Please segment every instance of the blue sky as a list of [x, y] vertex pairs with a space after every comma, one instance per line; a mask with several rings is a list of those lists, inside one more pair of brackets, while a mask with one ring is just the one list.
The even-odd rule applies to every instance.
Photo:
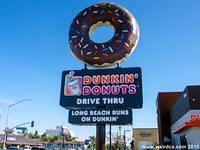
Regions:
[[[74, 131], [75, 135], [82, 139], [96, 132], [94, 127], [80, 127], [67, 124], [67, 111], [59, 106], [59, 101], [61, 74], [62, 70], [81, 69], [84, 67], [71, 55], [68, 43], [68, 33], [69, 27], [74, 17], [84, 8], [96, 3], [104, 2], [100, 0], [73, 0], [75, 1], [63, 0], [56, 1], [50, 0], [0, 0], [0, 100], [1, 117], [0, 124], [0, 133], [5, 127], [5, 118], [8, 105], [25, 98], [33, 98], [32, 102], [25, 102], [15, 106], [11, 110], [8, 124], [10, 127], [28, 121], [35, 120], [35, 126], [33, 130], [38, 130], [42, 133], [47, 128], [54, 128], [58, 125], [65, 125]], [[141, 67], [143, 75], [143, 84], [144, 104], [143, 109], [133, 111], [133, 127], [156, 127], [156, 98], [159, 91], [182, 91], [186, 85], [200, 85], [200, 79], [199, 62], [200, 52], [200, 0], [150, 0], [108, 0], [108, 2], [113, 2], [123, 6], [133, 13], [137, 20], [140, 27], [140, 39], [137, 47], [132, 56], [121, 65], [123, 67]]]

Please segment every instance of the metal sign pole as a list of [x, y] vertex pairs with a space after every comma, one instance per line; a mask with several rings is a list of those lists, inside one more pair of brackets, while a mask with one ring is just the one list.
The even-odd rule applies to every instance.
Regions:
[[88, 70], [86, 69], [88, 69], [86, 64], [84, 64], [84, 69]]
[[96, 127], [96, 150], [105, 150], [105, 124], [97, 124]]
[[110, 133], [109, 137], [110, 143], [110, 150], [112, 150], [112, 144], [111, 137], [112, 139], [111, 134], [111, 123], [110, 126], [110, 132], [108, 133]]

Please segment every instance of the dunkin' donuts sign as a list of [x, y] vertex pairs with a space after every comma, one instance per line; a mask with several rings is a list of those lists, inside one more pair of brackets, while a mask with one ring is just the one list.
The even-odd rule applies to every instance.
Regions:
[[111, 69], [89, 70], [86, 69], [82, 70], [74, 70], [64, 71], [62, 75], [62, 80], [61, 91], [60, 102], [61, 106], [68, 108], [81, 108], [85, 107], [90, 108], [98, 106], [115, 107], [138, 108], [142, 108], [142, 89], [141, 68], [114, 68], [116, 69]]
[[119, 74], [113, 75], [96, 75], [90, 76], [86, 75], [82, 77], [83, 76], [75, 76], [75, 72], [74, 71], [70, 71], [69, 74], [65, 76], [65, 80], [64, 95], [67, 96], [74, 96], [85, 95], [83, 96], [92, 95], [97, 95], [95, 96], [102, 95], [117, 95], [121, 93], [124, 95], [129, 94], [135, 94], [136, 92], [136, 86], [134, 83], [135, 78], [138, 78], [138, 75], [130, 74], [125, 74], [117, 75]]

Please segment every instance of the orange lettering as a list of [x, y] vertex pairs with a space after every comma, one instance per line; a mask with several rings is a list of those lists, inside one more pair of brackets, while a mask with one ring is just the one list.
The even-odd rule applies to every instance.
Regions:
[[83, 81], [84, 86], [85, 85], [89, 85], [91, 82], [91, 77], [89, 76], [84, 76]]

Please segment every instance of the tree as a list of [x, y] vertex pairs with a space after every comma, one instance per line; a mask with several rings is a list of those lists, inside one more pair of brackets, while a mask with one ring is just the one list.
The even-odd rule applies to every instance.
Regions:
[[58, 136], [49, 136], [48, 139], [48, 141], [52, 143], [56, 141], [57, 139], [58, 141]]
[[33, 133], [31, 132], [29, 132], [28, 135], [29, 138], [33, 138]]
[[[112, 134], [112, 149], [114, 149], [114, 150], [121, 150], [123, 146], [123, 140], [122, 137], [117, 134]], [[110, 138], [108, 137], [108, 138]], [[108, 140], [109, 140], [109, 139]]]
[[72, 141], [72, 137], [71, 134], [67, 134], [65, 135], [64, 136], [65, 140], [68, 141]]
[[30, 137], [29, 135], [31, 134], [29, 133], [33, 134], [30, 132], [28, 132], [28, 129], [24, 127], [25, 128], [18, 129], [22, 131], [20, 132], [21, 131], [17, 132], [21, 134], [25, 137], [28, 137], [32, 138], [32, 134]]
[[40, 137], [37, 130], [36, 130], [33, 136], [33, 138], [37, 138], [36, 139], [40, 138]]
[[45, 142], [49, 140], [48, 139], [46, 133], [43, 133], [41, 136], [41, 140]]
[[73, 137], [70, 133], [67, 134], [63, 136], [65, 136], [65, 140], [68, 141], [74, 141], [78, 138], [77, 137]]
[[7, 133], [9, 134], [13, 134], [14, 130], [12, 129], [7, 129]]
[[117, 150], [121, 148], [122, 147], [118, 140], [117, 139], [114, 143], [114, 145], [112, 147]]
[[27, 137], [29, 134], [27, 130], [22, 130], [22, 133], [24, 137]]
[[91, 150], [94, 150], [95, 149], [96, 137], [94, 136], [89, 136], [90, 141], [91, 141], [87, 148]]

